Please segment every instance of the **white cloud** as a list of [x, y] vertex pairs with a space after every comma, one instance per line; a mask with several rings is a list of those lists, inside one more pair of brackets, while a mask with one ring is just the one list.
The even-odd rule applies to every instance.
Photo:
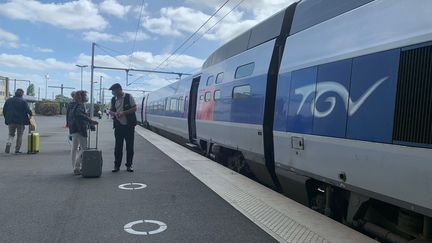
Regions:
[[[251, 1], [244, 2], [238, 6], [239, 11], [248, 11], [252, 12], [253, 16], [253, 20], [257, 20], [259, 21], [263, 20], [280, 11], [287, 7], [293, 3], [300, 0], [255, 0]], [[186, 0], [186, 2], [192, 3], [199, 6], [205, 6], [216, 9], [222, 3], [218, 0], [208, 0], [204, 1], [200, 0]], [[228, 7], [225, 7], [225, 9], [235, 6], [237, 2]]]
[[[76, 69], [79, 71], [73, 71], [69, 72], [64, 76], [67, 77], [65, 78], [78, 82], [74, 84], [79, 84], [81, 80], [81, 73], [79, 68]], [[118, 77], [113, 77], [104, 72], [96, 72], [98, 71], [94, 72], [94, 77], [95, 81], [98, 81], [101, 75], [103, 78], [105, 80], [117, 80]], [[83, 83], [88, 85], [90, 82], [91, 76], [91, 72], [87, 71], [83, 71]]]
[[134, 32], [124, 32], [119, 35], [114, 35], [112, 34], [93, 31], [89, 31], [84, 33], [84, 40], [92, 42], [116, 42], [120, 43], [125, 42], [129, 42], [134, 40], [136, 35], [136, 40], [139, 41], [144, 40], [149, 38], [148, 35], [142, 32], [138, 32], [137, 36], [136, 33]]
[[1, 28], [0, 29], [0, 46], [4, 45], [12, 48], [16, 48], [19, 46], [18, 43], [19, 37], [16, 35]]
[[34, 51], [38, 52], [47, 53], [52, 53], [55, 51], [49, 48], [34, 47]]
[[33, 58], [21, 55], [11, 55], [3, 53], [4, 54], [0, 54], [0, 66], [10, 67], [15, 68], [23, 68], [37, 70], [60, 70], [58, 69], [65, 70], [70, 70], [74, 68], [74, 64], [62, 62], [57, 60], [53, 58], [41, 59], [33, 59]]
[[139, 19], [140, 13], [142, 17], [143, 16], [144, 16], [149, 14], [148, 10], [147, 12], [148, 3], [144, 3], [144, 5], [143, 6], [139, 5], [135, 5], [132, 9], [131, 11], [134, 15], [137, 18], [135, 19]]
[[113, 35], [108, 33], [104, 33], [93, 31], [89, 31], [91, 32], [85, 32], [84, 35], [84, 40], [86, 40], [92, 42], [108, 41], [111, 42], [120, 42], [124, 41], [118, 36]]
[[0, 39], [5, 41], [16, 42], [19, 40], [19, 37], [16, 35], [10, 32], [8, 32], [5, 30], [0, 28]]
[[137, 75], [130, 79], [130, 83], [136, 80], [135, 84], [134, 82], [131, 87], [142, 90], [151, 91], [153, 91], [163, 87], [177, 81], [175, 78], [171, 77], [171, 78], [167, 77], [163, 77], [159, 75], [146, 75], [142, 76], [143, 75]]
[[100, 10], [105, 13], [112, 15], [119, 18], [124, 18], [127, 14], [131, 8], [131, 6], [125, 6], [118, 3], [117, 0], [105, 0], [99, 4]]
[[[225, 42], [240, 34], [267, 18], [290, 5], [296, 0], [258, 0], [256, 1], [248, 1], [246, 5], [245, 2], [236, 9], [232, 11], [230, 10], [238, 3], [229, 4], [222, 8], [215, 17], [210, 20], [200, 32], [201, 34], [214, 25], [216, 26], [203, 37], [210, 40], [216, 40]], [[143, 27], [149, 31], [164, 36], [179, 36], [195, 32], [201, 24], [209, 18], [211, 13], [220, 6], [220, 1], [216, 0], [203, 1], [199, 0], [188, 0], [187, 2], [202, 6], [210, 7], [211, 11], [207, 14], [196, 9], [185, 7], [180, 7], [176, 8], [170, 7], [161, 9], [158, 17], [151, 17], [147, 15], [144, 19], [143, 23]], [[226, 17], [216, 25], [214, 24], [226, 15]]]
[[[156, 67], [160, 63], [167, 58], [169, 54], [155, 55], [149, 52], [135, 52], [131, 55], [119, 55], [114, 57], [107, 55], [95, 55], [95, 66], [104, 66], [117, 67], [128, 68], [131, 62], [133, 68], [140, 69], [151, 69]], [[181, 55], [177, 56], [175, 55], [171, 58], [175, 58], [177, 60], [174, 62], [169, 62], [166, 68], [197, 68], [201, 66], [204, 60], [194, 57], [187, 55]], [[77, 63], [90, 63], [92, 57], [81, 53], [78, 58]]]
[[149, 39], [149, 37], [146, 33], [139, 31], [137, 32], [139, 33], [133, 32], [124, 32], [122, 33], [122, 37], [127, 41], [133, 41], [136, 37], [136, 41], [141, 41], [147, 39]]
[[[189, 34], [194, 32], [211, 16], [191, 8], [184, 7], [174, 8], [169, 7], [160, 9], [160, 17], [155, 18], [145, 17], [143, 23], [143, 27], [149, 31], [164, 36], [180, 36], [184, 34]], [[203, 37], [210, 40], [219, 40], [224, 42], [243, 32], [258, 23], [258, 20], [252, 19], [247, 20], [243, 18], [243, 12], [235, 10], [225, 17], [224, 20], [216, 25], [217, 21], [227, 14], [230, 9], [228, 8], [224, 8], [202, 28], [199, 33], [201, 35], [213, 26], [216, 26]]]
[[196, 30], [209, 16], [197, 10], [185, 7], [181, 7], [175, 8], [170, 7], [166, 8], [162, 8], [160, 11], [160, 17], [153, 18], [146, 16], [143, 21], [143, 27], [149, 31], [158, 34], [168, 36], [179, 36], [185, 32], [192, 32]]
[[89, 0], [80, 0], [63, 3], [43, 3], [33, 0], [16, 0], [0, 4], [0, 14], [11, 19], [22, 20], [27, 20], [33, 22], [40, 22], [67, 29], [75, 30], [82, 29], [95, 29], [100, 30], [107, 27], [108, 23], [99, 13], [97, 6]]

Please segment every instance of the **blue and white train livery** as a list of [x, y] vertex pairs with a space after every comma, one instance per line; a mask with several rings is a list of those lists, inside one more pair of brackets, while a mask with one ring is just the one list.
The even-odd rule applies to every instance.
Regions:
[[432, 0], [303, 0], [290, 6], [225, 44], [208, 57], [200, 72], [147, 95], [143, 101], [141, 121], [152, 129], [183, 142], [197, 144], [206, 155], [238, 171], [252, 175], [261, 182], [312, 208], [384, 241], [397, 242], [432, 239], [432, 17]]

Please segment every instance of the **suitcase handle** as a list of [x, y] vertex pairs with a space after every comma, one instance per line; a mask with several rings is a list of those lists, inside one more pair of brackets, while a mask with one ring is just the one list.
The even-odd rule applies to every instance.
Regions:
[[96, 149], [97, 151], [98, 147], [98, 144], [99, 124], [95, 124], [96, 130], [96, 139], [95, 148], [91, 148], [90, 146], [91, 142], [91, 133], [90, 124], [88, 127], [88, 143], [87, 148], [90, 149]]

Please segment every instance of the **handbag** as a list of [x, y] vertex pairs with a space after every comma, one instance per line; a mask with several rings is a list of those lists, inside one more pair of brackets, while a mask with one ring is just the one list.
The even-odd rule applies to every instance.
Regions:
[[30, 131], [35, 131], [37, 127], [37, 126], [34, 116], [32, 116], [29, 121], [30, 122], [29, 127]]

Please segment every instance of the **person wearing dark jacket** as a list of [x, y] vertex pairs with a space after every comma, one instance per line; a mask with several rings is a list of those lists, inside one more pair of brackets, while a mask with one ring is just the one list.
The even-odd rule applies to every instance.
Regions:
[[5, 118], [5, 123], [8, 127], [9, 131], [9, 135], [5, 150], [6, 153], [10, 153], [10, 149], [16, 132], [17, 134], [16, 145], [15, 150], [15, 154], [21, 154], [20, 150], [22, 143], [22, 137], [25, 129], [25, 125], [30, 125], [30, 117], [32, 116], [32, 112], [29, 107], [27, 103], [23, 98], [24, 92], [22, 89], [17, 89], [14, 97], [8, 99], [5, 103], [3, 109], [3, 114]]
[[129, 93], [124, 93], [120, 84], [116, 83], [109, 88], [112, 90], [113, 97], [111, 101], [111, 105], [110, 114], [113, 118], [114, 127], [115, 143], [115, 149], [114, 156], [115, 154], [114, 168], [111, 172], [118, 172], [120, 168], [123, 155], [123, 148], [124, 140], [126, 143], [126, 165], [128, 173], [134, 171], [132, 167], [134, 151], [134, 142], [135, 126], [137, 125], [136, 110], [136, 104], [134, 98]]
[[87, 98], [86, 91], [77, 91], [74, 95], [74, 101], [69, 104], [67, 115], [67, 123], [69, 127], [69, 132], [72, 138], [72, 147], [71, 151], [73, 171], [75, 175], [81, 175], [81, 167], [82, 159], [81, 157], [83, 150], [87, 148], [87, 131], [89, 125], [95, 125], [99, 122], [91, 120], [89, 116], [86, 114], [85, 109], [84, 103], [87, 102]]

